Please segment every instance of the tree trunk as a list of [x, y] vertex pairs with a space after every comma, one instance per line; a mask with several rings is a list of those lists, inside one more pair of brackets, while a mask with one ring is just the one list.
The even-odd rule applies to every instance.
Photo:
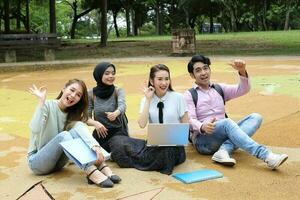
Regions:
[[103, 47], [106, 47], [107, 45], [107, 39], [108, 35], [107, 30], [107, 0], [101, 0], [101, 44], [99, 44]]
[[289, 21], [291, 9], [291, 1], [289, 0], [287, 2], [286, 10], [285, 21], [284, 25], [285, 23], [284, 28], [285, 32], [287, 30], [289, 30]]
[[30, 33], [30, 26], [29, 23], [30, 25], [29, 20], [30, 20], [29, 17], [29, 0], [26, 0], [26, 13], [25, 28], [27, 33]]
[[56, 33], [56, 17], [55, 4], [55, 0], [49, 0], [49, 11], [50, 17], [49, 15], [50, 25], [50, 33]]
[[159, 23], [160, 25], [159, 16], [159, 8], [158, 1], [156, 1], [155, 9], [156, 17], [156, 34], [159, 35]]
[[230, 21], [231, 31], [236, 32], [237, 32], [237, 26], [234, 13], [235, 12], [233, 4], [234, 3], [230, 1], [226, 2], [228, 1], [223, 1], [222, 0], [223, 4], [227, 10], [227, 12], [229, 12], [230, 17]]
[[139, 34], [139, 28], [137, 24], [138, 23], [134, 23], [133, 31], [134, 35], [134, 36], [138, 36]]
[[133, 32], [135, 36], [139, 35], [140, 34], [139, 31], [139, 27], [140, 27], [142, 23], [142, 18], [141, 20], [142, 16], [140, 15], [142, 15], [139, 10], [134, 10], [134, 21]]
[[170, 15], [172, 17], [169, 17], [170, 22], [171, 26], [171, 29], [175, 29], [177, 28], [177, 24], [175, 19], [174, 16], [176, 15], [176, 11], [175, 4], [174, 0], [171, 0], [171, 4]]
[[237, 32], [237, 27], [234, 14], [233, 11], [230, 11], [231, 26], [233, 32]]
[[264, 0], [263, 3], [263, 9], [262, 22], [263, 30], [266, 31], [268, 30], [266, 20], [267, 5], [267, 4], [266, 0]]
[[191, 29], [194, 29], [195, 27], [196, 17], [192, 17], [194, 18], [190, 18], [189, 21], [189, 25]]
[[284, 30], [287, 31], [285, 30], [289, 30], [289, 21], [290, 15], [290, 11], [289, 9], [286, 13], [285, 20]]
[[[2, 26], [2, 20], [0, 20], [0, 32], [1, 34]], [[0, 15], [2, 16], [2, 11], [0, 11]]]
[[114, 27], [116, 35], [117, 38], [121, 37], [120, 36], [117, 23], [117, 12], [113, 12], [113, 19]]
[[126, 5], [125, 10], [126, 19], [126, 23], [127, 37], [131, 36], [131, 32], [130, 29], [131, 25], [130, 20], [130, 10], [128, 5]]
[[10, 8], [9, 4], [9, 0], [5, 0], [4, 3], [4, 23], [5, 33], [9, 33], [10, 31], [10, 22], [9, 13], [10, 15], [9, 10], [9, 6]]
[[78, 9], [77, 1], [74, 1], [71, 5], [71, 3], [69, 4], [71, 7], [73, 11], [73, 18], [70, 30], [70, 35], [71, 39], [75, 39], [76, 30], [76, 26], [79, 18], [80, 19], [83, 16], [87, 14], [93, 10], [95, 8], [90, 8], [84, 11], [78, 15], [77, 14], [77, 7]]
[[210, 4], [210, 33], [213, 33], [214, 31], [213, 17], [213, 11], [212, 4]]
[[131, 30], [130, 15], [130, 0], [125, 0], [123, 5], [125, 10], [126, 26], [126, 33], [127, 37], [130, 37], [131, 35]]
[[162, 12], [162, 8], [160, 5], [159, 10], [159, 35], [162, 35], [164, 32], [163, 19]]
[[186, 26], [189, 27], [190, 27], [190, 25], [189, 21], [190, 15], [188, 11], [184, 8], [183, 11], [184, 9], [185, 14], [185, 18]]
[[17, 3], [17, 8], [16, 23], [16, 27], [18, 31], [21, 29], [20, 16], [21, 18], [21, 0], [18, 0]]
[[[73, 17], [71, 28], [70, 31], [70, 35], [71, 39], [75, 39], [75, 34], [76, 26], [78, 18], [77, 19], [76, 15]], [[74, 12], [74, 14], [77, 14], [75, 13], [78, 11]]]
[[162, 20], [161, 5], [160, 0], [156, 0], [155, 6], [156, 18], [156, 34], [158, 35], [162, 35], [163, 30], [162, 29]]
[[75, 32], [78, 18], [77, 17], [77, 1], [74, 1], [72, 6], [73, 12], [73, 18], [71, 27], [70, 31], [70, 35], [71, 39], [75, 39]]
[[132, 34], [135, 36], [137, 36], [137, 32], [136, 21], [136, 17], [135, 12], [132, 8], [131, 11], [131, 17], [132, 27], [131, 31], [132, 29]]

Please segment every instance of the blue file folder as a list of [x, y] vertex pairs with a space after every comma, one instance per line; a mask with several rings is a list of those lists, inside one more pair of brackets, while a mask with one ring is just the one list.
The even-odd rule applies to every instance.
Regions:
[[223, 177], [223, 174], [215, 170], [207, 169], [200, 169], [202, 170], [192, 171], [194, 172], [178, 173], [172, 174], [172, 176], [178, 180], [179, 180], [187, 184], [191, 183], [204, 181], [207, 180], [219, 178]]
[[[65, 153], [68, 157], [71, 160], [78, 166], [82, 169], [83, 169], [93, 164], [97, 159], [96, 153], [85, 144], [81, 138], [75, 138], [77, 139], [70, 140], [63, 142], [60, 143], [61, 147], [62, 146]], [[109, 159], [110, 155], [108, 152], [106, 152], [102, 147], [102, 153], [105, 159], [105, 160]]]

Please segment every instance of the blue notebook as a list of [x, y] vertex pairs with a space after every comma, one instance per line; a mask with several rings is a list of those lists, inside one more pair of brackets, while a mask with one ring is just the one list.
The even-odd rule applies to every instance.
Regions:
[[215, 170], [207, 169], [203, 169], [195, 171], [184, 173], [178, 173], [172, 174], [173, 177], [187, 184], [196, 182], [200, 182], [202, 181], [214, 179], [223, 177], [223, 174]]
[[[77, 139], [70, 140], [63, 142], [60, 143], [61, 147], [62, 146], [65, 153], [70, 160], [71, 160], [78, 166], [82, 169], [83, 169], [93, 164], [97, 159], [96, 153], [85, 144], [81, 138], [75, 138]], [[101, 149], [105, 160], [106, 160], [110, 158], [110, 154], [107, 152], [102, 148]]]

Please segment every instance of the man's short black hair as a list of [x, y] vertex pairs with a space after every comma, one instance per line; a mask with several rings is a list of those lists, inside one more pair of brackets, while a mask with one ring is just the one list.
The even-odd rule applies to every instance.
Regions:
[[201, 62], [208, 65], [208, 67], [211, 63], [209, 58], [199, 54], [195, 55], [194, 55], [189, 62], [187, 66], [188, 70], [189, 73], [193, 73], [193, 67], [196, 62]]

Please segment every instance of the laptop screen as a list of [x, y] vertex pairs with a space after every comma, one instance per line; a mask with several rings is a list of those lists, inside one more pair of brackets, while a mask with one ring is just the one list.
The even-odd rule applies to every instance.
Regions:
[[168, 123], [164, 124], [150, 123], [148, 125], [147, 146], [185, 146], [188, 144], [189, 124], [187, 123]]

